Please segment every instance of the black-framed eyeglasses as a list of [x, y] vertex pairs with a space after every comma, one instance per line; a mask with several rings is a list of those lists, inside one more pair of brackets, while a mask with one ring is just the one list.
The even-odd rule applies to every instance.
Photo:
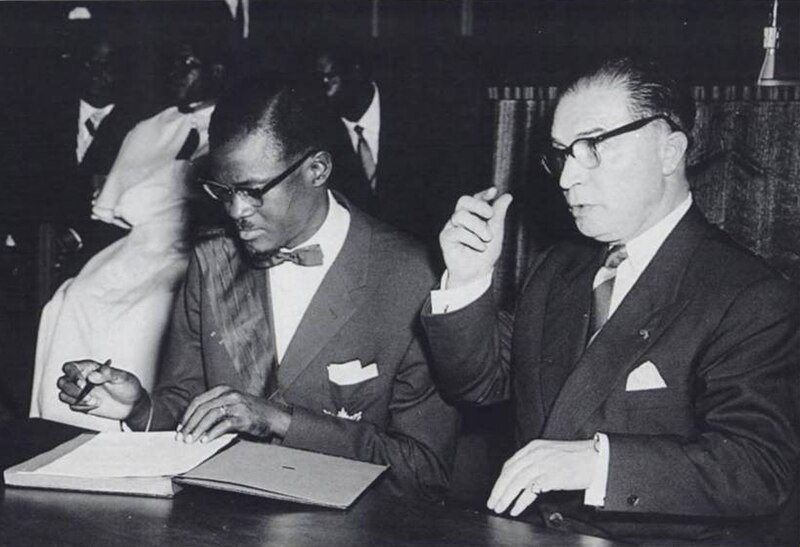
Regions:
[[670, 119], [667, 114], [658, 114], [637, 120], [595, 136], [578, 138], [565, 148], [550, 147], [541, 157], [541, 162], [546, 172], [553, 176], [559, 176], [563, 170], [568, 156], [575, 158], [579, 164], [588, 169], [594, 169], [600, 165], [601, 157], [597, 149], [599, 143], [614, 137], [637, 130], [656, 120], [663, 120], [667, 122], [672, 130], [685, 133], [681, 127]]
[[233, 200], [234, 195], [238, 194], [245, 202], [255, 207], [259, 207], [263, 205], [263, 197], [265, 194], [285, 180], [303, 164], [303, 162], [316, 153], [318, 150], [311, 150], [305, 154], [291, 165], [279, 175], [258, 187], [232, 186], [208, 179], [201, 179], [200, 181], [204, 190], [214, 199], [229, 205]]

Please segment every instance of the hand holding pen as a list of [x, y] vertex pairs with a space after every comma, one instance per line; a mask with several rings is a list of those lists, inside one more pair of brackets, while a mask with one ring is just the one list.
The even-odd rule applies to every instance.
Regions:
[[[90, 381], [88, 375], [84, 378], [85, 384], [78, 395], [73, 405], [74, 406], [80, 405], [97, 384]], [[112, 360], [108, 358], [101, 366], [98, 372], [102, 370], [104, 367], [106, 368], [110, 367]]]
[[146, 393], [136, 376], [124, 370], [112, 367], [110, 359], [103, 363], [87, 359], [86, 360], [72, 361], [65, 363], [62, 368], [64, 375], [58, 379], [59, 399], [75, 411], [108, 418], [122, 420], [127, 419], [135, 405]]

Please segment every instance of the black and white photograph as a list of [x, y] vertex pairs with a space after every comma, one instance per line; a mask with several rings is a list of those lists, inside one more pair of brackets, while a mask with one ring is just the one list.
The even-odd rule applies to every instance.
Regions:
[[567, 546], [799, 546], [800, 542], [800, 0], [12, 0], [0, 2], [0, 431], [0, 545], [17, 546]]

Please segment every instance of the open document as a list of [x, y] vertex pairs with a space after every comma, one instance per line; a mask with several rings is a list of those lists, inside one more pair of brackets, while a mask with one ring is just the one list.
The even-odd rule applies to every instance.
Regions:
[[125, 433], [104, 432], [96, 434], [83, 434], [57, 448], [6, 470], [4, 476], [6, 486], [12, 486], [166, 497], [172, 497], [180, 488], [181, 483], [302, 503], [343, 509], [352, 504], [387, 467], [379, 465], [258, 442], [240, 440], [234, 441], [235, 435], [226, 435], [207, 443], [186, 444], [174, 439], [174, 432]]
[[5, 471], [4, 475], [5, 485], [171, 497], [177, 491], [170, 477], [189, 470], [211, 457], [234, 439], [236, 435], [228, 434], [207, 443], [188, 444], [175, 440], [175, 432], [104, 432], [96, 434], [84, 434], [45, 453]]

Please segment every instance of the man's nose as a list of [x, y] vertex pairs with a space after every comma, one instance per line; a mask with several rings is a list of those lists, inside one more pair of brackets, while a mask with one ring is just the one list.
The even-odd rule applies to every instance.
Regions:
[[247, 217], [252, 215], [254, 211], [254, 206], [250, 203], [237, 192], [234, 192], [230, 202], [228, 203], [227, 208], [229, 216], [233, 219], [236, 220]]
[[576, 184], [581, 183], [586, 176], [586, 169], [580, 165], [576, 159], [568, 155], [559, 178], [559, 185], [564, 191], [568, 190]]

